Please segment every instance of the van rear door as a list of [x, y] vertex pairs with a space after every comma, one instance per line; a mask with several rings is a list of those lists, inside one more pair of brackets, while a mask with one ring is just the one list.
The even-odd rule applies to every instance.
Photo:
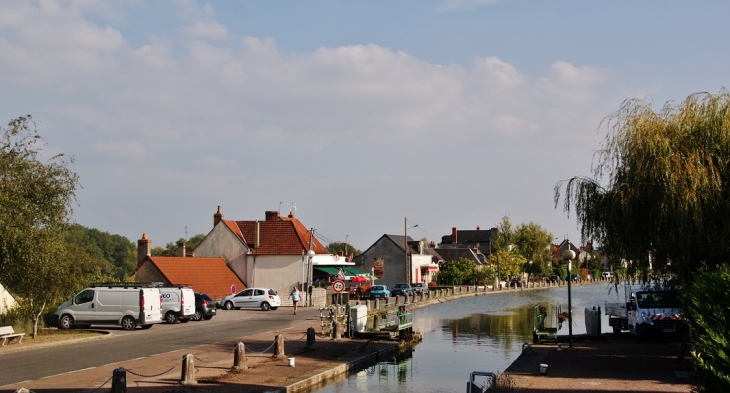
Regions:
[[189, 288], [182, 288], [181, 293], [181, 318], [192, 318], [195, 314], [195, 295], [193, 289]]
[[143, 324], [148, 324], [161, 323], [162, 321], [160, 292], [158, 288], [142, 288], [140, 291], [140, 314], [139, 321]]

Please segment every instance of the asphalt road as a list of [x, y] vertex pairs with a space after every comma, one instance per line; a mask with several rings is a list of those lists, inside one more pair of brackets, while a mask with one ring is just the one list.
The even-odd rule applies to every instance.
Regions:
[[297, 315], [293, 315], [292, 308], [283, 307], [276, 310], [266, 312], [254, 309], [246, 310], [219, 310], [217, 315], [209, 321], [193, 321], [171, 325], [159, 323], [146, 331], [138, 328], [133, 331], [125, 331], [115, 327], [102, 329], [112, 332], [111, 337], [105, 339], [62, 344], [55, 346], [4, 354], [0, 354], [0, 390], [4, 386], [70, 372], [96, 367], [203, 345], [242, 339], [247, 336], [272, 331], [281, 331], [307, 318], [319, 325], [319, 309], [308, 309], [300, 308]]

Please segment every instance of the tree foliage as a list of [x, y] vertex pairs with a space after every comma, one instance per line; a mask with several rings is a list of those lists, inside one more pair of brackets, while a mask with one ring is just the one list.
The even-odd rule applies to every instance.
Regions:
[[65, 235], [66, 241], [84, 250], [91, 257], [96, 260], [95, 264], [99, 266], [101, 275], [106, 276], [111, 279], [122, 280], [133, 272], [137, 265], [137, 257], [135, 244], [125, 237], [120, 235], [112, 234], [91, 228], [87, 228], [78, 224], [72, 224], [67, 229]]
[[349, 244], [342, 242], [336, 241], [328, 244], [326, 248], [333, 255], [338, 255], [338, 253], [342, 253], [342, 255], [349, 256], [349, 254], [353, 254], [353, 257], [356, 257], [362, 254], [362, 251], [357, 249], [353, 246]]
[[438, 280], [445, 283], [457, 284], [470, 283], [476, 278], [476, 271], [477, 269], [475, 261], [464, 258], [459, 258], [458, 260], [452, 261], [445, 261], [439, 269], [437, 276]]
[[170, 257], [178, 256], [178, 244], [185, 243], [186, 252], [192, 251], [194, 254], [194, 250], [202, 241], [206, 235], [202, 234], [198, 234], [191, 237], [187, 240], [183, 238], [178, 239], [176, 242], [168, 242], [164, 248], [160, 246], [154, 247], [150, 250], [151, 256], [172, 256]]
[[645, 272], [649, 262], [649, 255], [654, 256], [653, 269], [679, 274], [680, 279], [687, 278], [704, 260], [710, 267], [727, 262], [730, 255], [730, 228], [727, 224], [730, 212], [730, 95], [725, 89], [718, 94], [701, 93], [692, 95], [678, 105], [666, 104], [661, 111], [655, 112], [650, 103], [636, 99], [624, 101], [618, 111], [601, 122], [608, 130], [603, 147], [597, 152], [597, 163], [593, 168], [593, 178], [575, 177], [558, 183], [555, 188], [555, 204], [564, 196], [563, 206], [566, 213], [575, 210], [583, 238], [599, 242], [606, 253], [633, 261], [633, 266]]
[[701, 269], [689, 289], [687, 298], [690, 304], [689, 315], [694, 327], [698, 333], [696, 344], [702, 351], [693, 353], [697, 365], [703, 370], [702, 379], [708, 391], [730, 391], [730, 340], [727, 333], [727, 328], [730, 323], [730, 315], [728, 306], [730, 302], [730, 292], [728, 292], [728, 283], [730, 283], [730, 268], [726, 264], [715, 270]]
[[501, 275], [501, 279], [503, 280], [508, 277], [520, 276], [528, 260], [518, 253], [507, 251], [499, 251], [496, 253], [492, 253], [490, 260], [492, 267], [496, 269]]
[[99, 273], [86, 263], [87, 259], [83, 253], [78, 257], [69, 254], [70, 250], [63, 238], [63, 231], [72, 212], [71, 204], [75, 199], [75, 192], [78, 185], [78, 176], [67, 167], [74, 161], [61, 153], [43, 162], [39, 158], [44, 144], [34, 125], [33, 118], [29, 115], [12, 120], [2, 132], [0, 151], [0, 238], [0, 282], [17, 296], [32, 321], [35, 336], [38, 319], [48, 303], [55, 301], [68, 287], [90, 275]]

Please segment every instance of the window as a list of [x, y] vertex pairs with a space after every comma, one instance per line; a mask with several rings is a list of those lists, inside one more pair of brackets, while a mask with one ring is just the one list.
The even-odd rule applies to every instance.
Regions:
[[88, 289], [83, 291], [76, 295], [74, 299], [74, 304], [81, 304], [89, 302], [93, 300], [95, 291], [92, 289]]

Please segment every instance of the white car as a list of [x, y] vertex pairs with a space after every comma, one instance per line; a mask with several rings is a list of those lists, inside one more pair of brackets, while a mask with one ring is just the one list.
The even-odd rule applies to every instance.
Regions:
[[613, 279], [614, 277], [614, 273], [612, 272], [602, 272], [602, 278], [607, 279]]
[[227, 296], [221, 300], [221, 304], [224, 309], [228, 310], [244, 308], [259, 308], [264, 311], [275, 310], [281, 305], [281, 301], [275, 290], [268, 288], [248, 288], [236, 294]]

